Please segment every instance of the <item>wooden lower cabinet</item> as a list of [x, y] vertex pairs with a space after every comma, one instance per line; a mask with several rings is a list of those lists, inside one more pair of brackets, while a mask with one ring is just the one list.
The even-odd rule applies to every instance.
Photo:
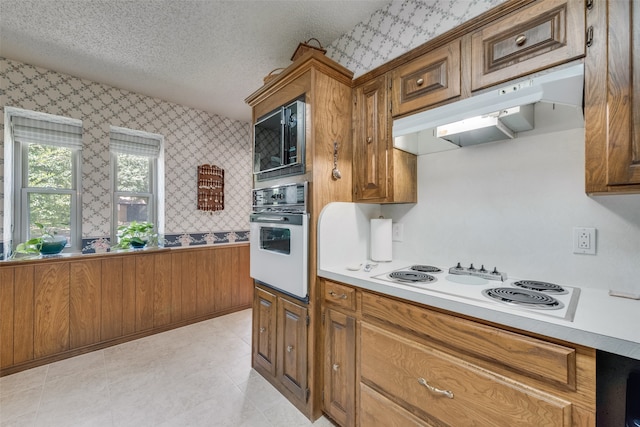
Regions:
[[[94, 256], [40, 260], [9, 261], [0, 263], [0, 374], [4, 375], [90, 351], [220, 315], [251, 307], [253, 283], [249, 275], [249, 245], [242, 245], [152, 251]], [[199, 271], [195, 267], [203, 264], [214, 267]], [[197, 300], [200, 294], [205, 296], [205, 302]]]
[[571, 404], [555, 397], [468, 363], [456, 357], [410, 341], [400, 336], [364, 323], [361, 329], [361, 382], [375, 388], [399, 400], [410, 409], [421, 414], [423, 419], [454, 426], [511, 426], [515, 425], [544, 426], [571, 426]]
[[302, 412], [306, 414], [309, 393], [308, 384], [308, 325], [309, 319], [307, 306], [284, 295], [274, 290], [257, 285], [254, 292], [254, 302], [252, 350], [252, 366], [269, 381]]
[[328, 415], [342, 426], [355, 426], [355, 344], [356, 334], [355, 327], [356, 321], [355, 317], [328, 308], [323, 314], [325, 359], [324, 360], [323, 405], [323, 409]]
[[[595, 427], [596, 397], [596, 371], [595, 350], [539, 336], [533, 336], [437, 310], [415, 303], [324, 280], [324, 400], [324, 410], [339, 426], [506, 426], [533, 426]], [[354, 405], [351, 417], [349, 413], [349, 404]]]
[[276, 343], [277, 297], [272, 293], [256, 286], [255, 293], [255, 298], [253, 312], [253, 360], [254, 366], [260, 366], [263, 371], [274, 377], [276, 374]]
[[417, 417], [374, 390], [363, 383], [360, 383], [360, 425], [370, 427], [426, 427], [437, 426], [437, 424], [431, 424]]

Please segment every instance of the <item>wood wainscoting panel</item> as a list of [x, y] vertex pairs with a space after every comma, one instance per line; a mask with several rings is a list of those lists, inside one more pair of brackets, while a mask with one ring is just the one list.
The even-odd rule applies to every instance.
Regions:
[[34, 333], [34, 357], [38, 358], [56, 354], [69, 350], [69, 263], [54, 263], [50, 264], [35, 265], [34, 270], [35, 300]]
[[136, 332], [136, 278], [135, 270], [136, 266], [136, 257], [131, 256], [129, 257], [123, 257], [122, 262], [123, 297], [123, 335], [127, 335]]
[[154, 257], [151, 255], [142, 255], [136, 257], [135, 270], [135, 318], [136, 332], [153, 328], [154, 324], [153, 318], [154, 302], [154, 286], [155, 282], [154, 267]]
[[108, 340], [122, 336], [124, 333], [123, 322], [124, 324], [123, 310], [124, 306], [123, 279], [123, 257], [117, 258], [106, 258], [101, 261], [102, 265], [101, 282], [102, 291], [101, 308], [101, 336], [102, 340]]
[[13, 342], [14, 364], [28, 361], [34, 359], [34, 307], [35, 299], [34, 266], [19, 266], [14, 268], [14, 323], [13, 328], [14, 338]]
[[13, 365], [14, 355], [14, 299], [14, 268], [5, 268], [0, 270], [0, 361], [0, 370], [4, 367]]
[[101, 338], [101, 305], [102, 293], [101, 284], [102, 264], [101, 260], [84, 260], [70, 263], [70, 278], [69, 291], [70, 295], [69, 308], [70, 326], [69, 335], [70, 349], [77, 348], [99, 342]]
[[172, 274], [171, 270], [172, 266], [170, 253], [153, 254], [154, 266], [153, 322], [153, 326], [156, 327], [167, 325], [172, 322]]
[[214, 311], [220, 311], [232, 306], [232, 289], [237, 286], [237, 278], [234, 272], [235, 268], [233, 268], [235, 264], [233, 254], [233, 248], [221, 248], [210, 251], [213, 258], [215, 275], [213, 281]]

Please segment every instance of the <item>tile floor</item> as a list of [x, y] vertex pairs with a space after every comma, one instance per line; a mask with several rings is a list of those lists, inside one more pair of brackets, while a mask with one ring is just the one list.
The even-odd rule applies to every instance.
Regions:
[[170, 427], [195, 426], [258, 427], [334, 426], [327, 419], [321, 418], [313, 424], [250, 367], [251, 349], [251, 309], [184, 327], [0, 378], [0, 423], [3, 427], [14, 426], [80, 426], [103, 427], [149, 426]]

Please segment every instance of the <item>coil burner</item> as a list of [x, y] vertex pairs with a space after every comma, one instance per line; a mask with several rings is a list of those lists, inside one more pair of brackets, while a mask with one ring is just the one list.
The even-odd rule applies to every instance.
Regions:
[[432, 282], [437, 281], [435, 277], [421, 272], [413, 271], [395, 271], [388, 274], [389, 278], [399, 281], [403, 282], [407, 282], [414, 283], [419, 282], [423, 283], [428, 282]]
[[487, 297], [506, 304], [530, 308], [541, 309], [546, 309], [550, 310], [563, 308], [564, 304], [556, 299], [548, 295], [541, 292], [532, 291], [527, 289], [523, 289], [503, 287], [491, 288], [483, 290], [482, 294]]
[[521, 288], [544, 293], [549, 294], [561, 295], [569, 293], [564, 288], [556, 284], [545, 282], [540, 281], [524, 280], [513, 282], [513, 285]]
[[412, 270], [417, 271], [425, 273], [439, 273], [443, 271], [439, 268], [434, 266], [426, 265], [414, 265], [409, 268]]

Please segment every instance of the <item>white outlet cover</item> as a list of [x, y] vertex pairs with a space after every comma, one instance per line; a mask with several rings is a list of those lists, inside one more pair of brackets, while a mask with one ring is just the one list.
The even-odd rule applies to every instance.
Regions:
[[573, 253], [578, 254], [583, 254], [596, 255], [596, 245], [597, 242], [596, 237], [596, 228], [590, 227], [573, 227]]

